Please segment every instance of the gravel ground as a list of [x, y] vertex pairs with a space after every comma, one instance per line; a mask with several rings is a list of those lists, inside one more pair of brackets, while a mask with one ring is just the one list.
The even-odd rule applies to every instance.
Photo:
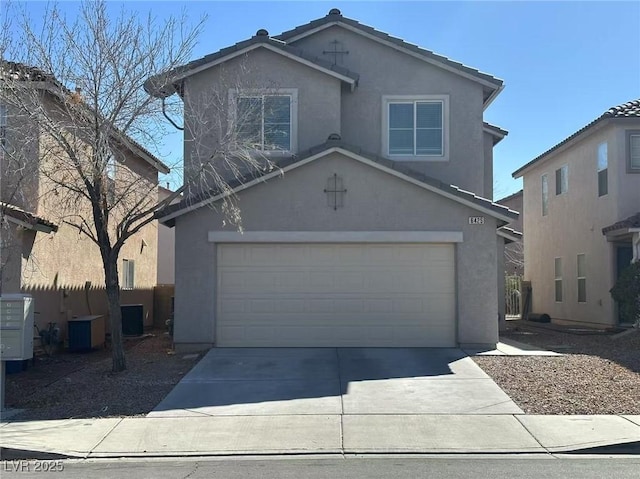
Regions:
[[518, 321], [510, 326], [508, 331], [502, 337], [537, 346], [565, 354], [560, 357], [531, 356], [527, 357], [492, 356], [479, 356], [472, 358], [528, 414], [640, 414], [640, 332], [634, 332], [612, 340], [613, 334], [581, 330], [551, 330]]
[[13, 417], [18, 420], [33, 420], [77, 418], [136, 416], [145, 415], [152, 410], [195, 364], [200, 358], [173, 354], [170, 338], [161, 331], [154, 331], [140, 338], [125, 339], [127, 370], [121, 373], [112, 373], [110, 351], [104, 350], [87, 353], [54, 353], [52, 357], [40, 356], [23, 372], [6, 376], [6, 407], [26, 410]]
[[[535, 357], [481, 356], [473, 358], [516, 402], [528, 414], [640, 414], [640, 332], [614, 340], [611, 334], [578, 331], [554, 331], [518, 321], [511, 323], [503, 337], [563, 353], [562, 357]], [[82, 354], [61, 353], [37, 358], [25, 372], [6, 376], [6, 407], [26, 410], [14, 418], [20, 420], [136, 416], [145, 415], [155, 407], [200, 358], [172, 354], [170, 339], [160, 330], [145, 337], [125, 340], [128, 369], [122, 373], [112, 374], [110, 352], [105, 350]]]

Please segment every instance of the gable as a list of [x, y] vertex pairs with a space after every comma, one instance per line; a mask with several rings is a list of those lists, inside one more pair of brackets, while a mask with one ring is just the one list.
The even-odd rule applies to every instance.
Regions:
[[[243, 229], [247, 231], [283, 231], [288, 230], [311, 231], [381, 231], [406, 230], [461, 231], [468, 223], [468, 216], [476, 214], [473, 209], [418, 186], [405, 181], [338, 152], [332, 152], [312, 162], [238, 192], [237, 199], [241, 212]], [[205, 218], [211, 229], [236, 231], [237, 226], [225, 224], [225, 218], [219, 208], [204, 207], [197, 211], [198, 218]], [[338, 175], [345, 189], [343, 206], [335, 210], [326, 191], [328, 181], [334, 174]], [[488, 218], [488, 224], [492, 221], [495, 229], [495, 220]]]
[[[230, 186], [235, 195], [279, 177], [284, 173], [290, 176], [290, 172], [335, 154], [354, 160], [385, 175], [389, 175], [398, 179], [403, 183], [408, 183], [458, 204], [488, 215], [505, 223], [517, 218], [518, 213], [502, 206], [451, 185], [446, 185], [436, 180], [402, 167], [396, 163], [386, 160], [354, 152], [345, 146], [340, 146], [335, 142], [330, 141], [326, 144], [310, 150], [297, 157], [289, 158], [279, 164], [279, 169], [257, 178], [247, 177], [246, 180], [240, 179]], [[232, 194], [228, 192], [221, 193], [211, 192], [200, 197], [188, 198], [179, 204], [165, 209], [158, 215], [161, 222], [173, 226], [177, 217], [221, 200]], [[380, 189], [386, 191], [386, 186]]]
[[[332, 9], [325, 18], [318, 19], [285, 32], [275, 37], [295, 46], [304, 45], [303, 48], [308, 48], [309, 40], [328, 30], [335, 32], [339, 30], [348, 31], [367, 39], [371, 42], [387, 47], [403, 55], [413, 57], [424, 63], [433, 65], [440, 69], [448, 71], [458, 76], [463, 77], [483, 85], [483, 101], [485, 109], [502, 90], [502, 80], [426, 49], [410, 43], [381, 31], [348, 18], [344, 17], [338, 9]], [[316, 50], [317, 55], [325, 50]]]

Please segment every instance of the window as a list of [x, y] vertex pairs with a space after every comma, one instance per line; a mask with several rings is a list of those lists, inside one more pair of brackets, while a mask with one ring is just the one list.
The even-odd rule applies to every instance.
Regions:
[[562, 272], [562, 258], [554, 258], [555, 282], [555, 302], [562, 302], [563, 298]]
[[135, 283], [134, 279], [135, 275], [135, 264], [134, 260], [127, 259], [123, 259], [123, 270], [122, 289], [129, 290], [134, 289]]
[[542, 215], [545, 216], [548, 214], [548, 178], [547, 174], [543, 174], [541, 178], [541, 185], [542, 189], [541, 193], [542, 197]]
[[597, 170], [598, 182], [598, 197], [602, 196], [607, 195], [608, 191], [608, 146], [605, 141], [598, 146]]
[[633, 172], [640, 173], [640, 132], [634, 132], [628, 134], [629, 141], [628, 142], [629, 157], [628, 160], [628, 171]]
[[586, 302], [586, 258], [585, 254], [577, 254], [577, 292], [578, 302]]
[[447, 160], [447, 117], [448, 105], [446, 96], [428, 96], [412, 97], [396, 96], [383, 98], [383, 114], [385, 135], [383, 135], [383, 151], [390, 157], [398, 159], [419, 160]]
[[7, 109], [5, 105], [0, 105], [0, 146], [5, 146], [6, 142], [7, 115]]
[[261, 151], [295, 151], [295, 116], [296, 92], [292, 90], [279, 90], [273, 94], [249, 93], [237, 94], [235, 98], [235, 122], [239, 141], [247, 147]]
[[568, 166], [564, 164], [561, 168], [557, 169], [555, 173], [556, 187], [556, 195], [560, 195], [566, 193], [568, 189]]

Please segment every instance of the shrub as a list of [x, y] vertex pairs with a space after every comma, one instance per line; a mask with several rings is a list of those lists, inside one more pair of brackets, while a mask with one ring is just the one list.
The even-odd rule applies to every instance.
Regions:
[[610, 291], [613, 299], [618, 303], [621, 322], [634, 323], [640, 320], [640, 261], [636, 261], [624, 270], [618, 279], [615, 285]]

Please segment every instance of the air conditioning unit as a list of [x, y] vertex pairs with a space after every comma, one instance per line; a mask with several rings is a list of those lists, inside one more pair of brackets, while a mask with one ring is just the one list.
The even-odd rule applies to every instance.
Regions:
[[125, 305], [121, 305], [122, 321], [122, 332], [124, 336], [139, 336], [143, 334], [144, 326], [144, 306], [141, 304], [129, 304]]

